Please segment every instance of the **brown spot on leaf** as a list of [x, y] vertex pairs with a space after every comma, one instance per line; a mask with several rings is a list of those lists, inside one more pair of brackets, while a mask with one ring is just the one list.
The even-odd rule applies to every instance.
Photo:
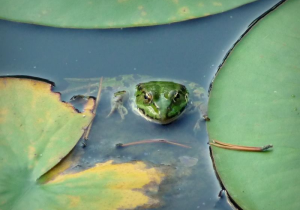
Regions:
[[182, 15], [186, 15], [190, 12], [188, 7], [183, 7], [179, 9], [179, 14]]

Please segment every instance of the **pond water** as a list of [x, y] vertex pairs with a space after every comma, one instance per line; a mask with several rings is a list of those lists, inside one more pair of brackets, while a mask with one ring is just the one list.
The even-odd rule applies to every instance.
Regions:
[[[226, 54], [251, 23], [280, 0], [263, 0], [220, 14], [199, 19], [167, 25], [150, 27], [106, 30], [89, 30], [61, 29], [2, 21], [0, 21], [0, 75], [28, 75], [47, 79], [56, 82], [55, 91], [64, 92], [71, 86], [64, 78], [111, 78], [129, 74], [140, 75], [147, 75], [154, 79], [162, 79], [194, 82], [205, 88], [205, 95], [214, 76]], [[143, 160], [155, 165], [169, 166], [173, 171], [173, 178], [163, 183], [159, 193], [164, 204], [159, 209], [173, 210], [192, 209], [234, 209], [225, 196], [219, 198], [218, 194], [221, 188], [215, 174], [209, 152], [208, 139], [205, 122], [201, 120], [199, 132], [193, 132], [193, 128], [200, 115], [191, 114], [183, 116], [173, 123], [163, 126], [151, 123], [130, 112], [122, 122], [116, 113], [109, 118], [105, 118], [110, 110], [110, 96], [109, 91], [103, 91], [96, 117], [86, 147], [77, 146], [76, 151], [82, 155], [79, 165], [81, 169], [88, 168], [96, 163], [112, 159], [118, 162], [125, 162], [135, 160]], [[190, 149], [168, 144], [158, 143], [136, 145], [120, 149], [115, 148], [116, 143], [127, 143], [147, 139], [156, 139], [162, 138], [178, 142], [191, 147]], [[62, 94], [62, 99], [68, 101], [75, 94], [83, 93], [88, 90], [82, 90]], [[89, 82], [80, 85], [88, 85], [93, 83]]]

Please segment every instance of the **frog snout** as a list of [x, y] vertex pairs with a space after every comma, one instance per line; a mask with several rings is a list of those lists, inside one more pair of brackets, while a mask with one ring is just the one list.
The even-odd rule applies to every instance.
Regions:
[[162, 120], [167, 119], [167, 117], [166, 113], [160, 113], [159, 115], [160, 119], [164, 119]]
[[164, 120], [167, 119], [168, 119], [168, 114], [169, 110], [167, 109], [165, 110], [159, 110], [159, 115], [160, 119]]

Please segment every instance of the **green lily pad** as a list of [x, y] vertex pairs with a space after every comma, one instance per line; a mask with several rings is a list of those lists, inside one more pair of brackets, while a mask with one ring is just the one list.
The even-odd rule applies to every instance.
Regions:
[[12, 209], [19, 210], [28, 209], [32, 210], [45, 209], [83, 209], [96, 210], [133, 209], [139, 206], [149, 206], [158, 204], [159, 200], [146, 195], [145, 191], [155, 194], [158, 189], [157, 185], [160, 184], [165, 175], [159, 169], [148, 167], [144, 162], [138, 162], [119, 164], [114, 164], [110, 161], [98, 164], [94, 167], [76, 173], [63, 171], [71, 165], [70, 159], [61, 161], [73, 148], [95, 115], [91, 112], [94, 106], [94, 99], [87, 100], [84, 112], [79, 113], [69, 104], [60, 101], [60, 94], [51, 92], [51, 85], [45, 82], [22, 78], [0, 78], [0, 172], [0, 210]]
[[232, 0], [222, 1], [200, 0], [190, 0], [186, 1], [176, 0], [99, 0], [90, 0], [86, 1], [76, 0], [33, 0], [29, 1], [21, 0], [0, 0], [0, 18], [20, 22], [58, 27], [73, 28], [117, 28], [143, 26], [157, 25], [181, 21], [201, 17], [226, 11], [242, 5], [248, 3], [256, 0]]
[[299, 130], [300, 120], [300, 17], [300, 1], [294, 0], [289, 0], [258, 22], [237, 45], [221, 69], [214, 82], [209, 102], [209, 115], [212, 121], [208, 123], [208, 129], [211, 140], [215, 139], [228, 143], [249, 146], [261, 146], [273, 143], [274, 147], [272, 151], [259, 153], [228, 150], [212, 147], [213, 155], [217, 170], [224, 185], [235, 202], [244, 210], [252, 209], [300, 209], [300, 203], [298, 197], [300, 190], [300, 167], [299, 163], [300, 155], [300, 134]]

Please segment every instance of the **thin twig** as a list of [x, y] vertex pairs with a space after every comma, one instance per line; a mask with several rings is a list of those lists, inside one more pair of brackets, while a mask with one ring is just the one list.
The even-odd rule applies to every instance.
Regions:
[[[93, 111], [93, 112], [96, 116], [96, 111], [100, 101], [101, 96], [102, 84], [103, 78], [101, 77], [99, 82], [99, 86], [96, 102], [95, 107]], [[84, 135], [84, 140], [88, 140], [88, 138], [91, 128], [93, 121], [92, 121], [88, 127], [87, 130]]]
[[209, 143], [210, 145], [226, 149], [236, 150], [245, 151], [262, 152], [267, 150], [274, 147], [272, 146], [274, 145], [268, 145], [261, 147], [255, 147], [243, 146], [231, 144], [222, 142], [215, 140], [214, 139], [212, 143]]
[[217, 140], [213, 140], [213, 144], [214, 143], [221, 145], [232, 147], [242, 147], [252, 149], [260, 148], [262, 147], [257, 147], [243, 146], [232, 144], [222, 142]]
[[116, 144], [116, 147], [125, 147], [135, 145], [141, 144], [152, 143], [165, 143], [174, 145], [186, 148], [191, 148], [191, 147], [186, 145], [170, 141], [163, 139], [150, 139], [148, 140], [143, 140], [135, 142], [128, 143], [126, 144], [121, 144], [123, 143]]

